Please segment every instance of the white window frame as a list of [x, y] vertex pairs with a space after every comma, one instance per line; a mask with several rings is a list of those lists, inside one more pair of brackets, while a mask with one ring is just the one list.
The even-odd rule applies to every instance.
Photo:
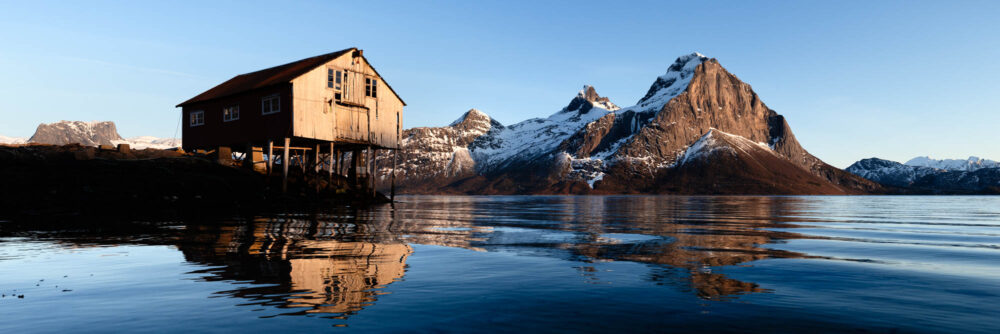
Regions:
[[280, 94], [273, 94], [263, 97], [261, 101], [261, 107], [262, 115], [267, 115], [279, 113], [281, 111], [280, 100]]
[[365, 77], [365, 97], [377, 98], [377, 92], [378, 80], [373, 77]]
[[189, 127], [193, 127], [200, 126], [205, 124], [204, 111], [202, 110], [198, 110], [196, 111], [192, 111], [189, 115]]
[[[240, 109], [239, 105], [232, 105], [223, 108], [223, 122], [229, 122], [239, 120], [240, 116]], [[235, 111], [235, 117], [233, 117], [233, 112], [231, 111]]]

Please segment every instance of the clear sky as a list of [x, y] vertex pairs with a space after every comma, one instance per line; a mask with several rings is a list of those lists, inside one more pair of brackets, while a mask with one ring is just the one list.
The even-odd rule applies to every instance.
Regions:
[[984, 157], [1000, 160], [1000, 1], [695, 1], [667, 2], [507, 1], [330, 1], [300, 2], [130, 1], [100, 2], [0, 1], [0, 135], [29, 137], [39, 123], [63, 120], [115, 120], [122, 136], [175, 136], [181, 112], [173, 106], [233, 76], [352, 46], [359, 47], [407, 103], [404, 127], [446, 125], [470, 107], [478, 108], [505, 124], [548, 115], [562, 108], [584, 84], [593, 84], [599, 92], [621, 106], [633, 105], [677, 56], [695, 51], [718, 59], [722, 65], [753, 87], [767, 105], [785, 116], [804, 148], [835, 166], [844, 167], [858, 159], [876, 156], [902, 162], [920, 154], [946, 158]]

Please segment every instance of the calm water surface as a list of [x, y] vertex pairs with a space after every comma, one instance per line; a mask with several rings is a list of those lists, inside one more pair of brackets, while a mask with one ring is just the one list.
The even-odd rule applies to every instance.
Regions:
[[540, 196], [478, 197], [408, 196], [393, 206], [198, 222], [98, 223], [66, 222], [67, 229], [25, 228], [33, 222], [0, 220], [0, 333], [41, 332], [266, 332], [270, 331], [457, 332], [603, 331], [848, 332], [967, 332], [1000, 333], [1000, 197], [606, 197]]

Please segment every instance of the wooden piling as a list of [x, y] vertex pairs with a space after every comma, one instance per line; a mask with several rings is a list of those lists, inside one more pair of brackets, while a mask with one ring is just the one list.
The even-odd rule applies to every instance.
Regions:
[[290, 160], [289, 158], [289, 154], [290, 138], [284, 138], [284, 143], [282, 163], [283, 172], [282, 187], [282, 192], [287, 192], [287, 184], [289, 164]]
[[330, 181], [332, 182], [333, 178], [334, 164], [335, 146], [334, 142], [330, 142], [330, 146], [329, 150], [328, 163], [329, 164], [327, 167]]
[[271, 175], [273, 168], [273, 162], [274, 158], [273, 153], [273, 140], [268, 140], [267, 164], [266, 169], [267, 167], [267, 175]]
[[393, 165], [391, 173], [391, 178], [390, 201], [394, 203], [395, 191], [395, 183], [396, 169], [399, 146], [393, 151]]
[[314, 158], [314, 162], [313, 171], [318, 173], [321, 169], [320, 162], [320, 151], [321, 147], [319, 143], [315, 145]]

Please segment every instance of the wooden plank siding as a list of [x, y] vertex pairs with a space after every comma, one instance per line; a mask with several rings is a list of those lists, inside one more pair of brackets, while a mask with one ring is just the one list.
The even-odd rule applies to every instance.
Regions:
[[[280, 143], [288, 137], [293, 145], [310, 147], [327, 141], [341, 146], [337, 149], [358, 149], [372, 146], [377, 149], [398, 149], [401, 132], [402, 112], [405, 104], [363, 56], [363, 52], [354, 47], [236, 76], [178, 105], [182, 107], [183, 145], [184, 150], [211, 149], [221, 146], [244, 148], [248, 145], [264, 146], [270, 141]], [[335, 89], [328, 87], [328, 73], [330, 69], [347, 73], [341, 102], [335, 101]], [[280, 96], [280, 112], [266, 115], [262, 113], [262, 99], [275, 94]], [[239, 105], [240, 116], [237, 120], [223, 121], [223, 108]], [[366, 78], [377, 80], [377, 97], [366, 97]], [[204, 111], [204, 125], [191, 126], [191, 112]]]
[[[347, 53], [292, 80], [293, 114], [293, 136], [328, 141], [370, 144], [382, 148], [397, 148], [402, 117], [403, 102], [385, 83], [364, 57], [355, 57], [353, 53]], [[328, 87], [328, 73], [331, 69], [335, 71], [345, 71], [348, 76], [343, 88], [341, 104], [334, 101], [335, 89]], [[378, 80], [376, 97], [367, 97], [365, 93], [366, 78]]]
[[[226, 146], [240, 148], [251, 142], [260, 143], [270, 139], [276, 139], [291, 136], [292, 112], [292, 94], [290, 85], [285, 84], [252, 91], [225, 98], [185, 105], [182, 109], [182, 145], [185, 150], [202, 149], [213, 149], [219, 146]], [[279, 113], [263, 115], [261, 110], [263, 98], [274, 94], [279, 94], [281, 108]], [[240, 106], [240, 119], [227, 122], [223, 120], [223, 108], [230, 106]], [[196, 126], [190, 126], [190, 114], [196, 111], [204, 111], [204, 125]]]

